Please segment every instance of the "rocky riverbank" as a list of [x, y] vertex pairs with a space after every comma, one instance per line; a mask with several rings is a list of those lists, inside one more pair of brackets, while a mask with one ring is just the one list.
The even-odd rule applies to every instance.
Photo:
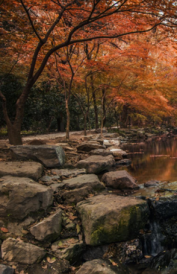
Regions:
[[63, 140], [47, 141], [40, 144], [41, 140], [28, 141], [24, 146], [10, 147], [8, 151], [8, 160], [1, 157], [0, 166], [0, 236], [1, 249], [0, 273], [5, 274], [17, 273], [24, 274], [41, 273], [48, 274], [75, 273], [79, 274], [114, 273], [156, 273], [171, 274], [177, 271], [176, 261], [177, 255], [177, 220], [176, 216], [177, 208], [177, 182], [172, 183], [152, 181], [148, 182], [144, 185], [138, 185], [135, 178], [124, 170], [117, 170], [117, 166], [129, 164], [128, 151], [123, 151], [123, 144], [127, 137], [122, 137], [117, 134], [104, 133], [103, 137], [98, 134], [78, 138], [67, 143]]

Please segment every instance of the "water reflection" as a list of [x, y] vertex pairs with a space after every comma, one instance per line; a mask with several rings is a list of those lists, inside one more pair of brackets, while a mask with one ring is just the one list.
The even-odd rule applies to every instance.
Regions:
[[132, 162], [131, 166], [126, 170], [130, 173], [137, 179], [140, 184], [153, 179], [153, 180], [168, 181], [172, 182], [173, 181], [177, 181], [177, 139], [175, 138], [162, 139], [158, 139], [150, 142], [142, 143], [131, 145], [131, 144], [124, 146], [124, 149], [128, 149], [130, 153], [129, 158], [131, 158]]

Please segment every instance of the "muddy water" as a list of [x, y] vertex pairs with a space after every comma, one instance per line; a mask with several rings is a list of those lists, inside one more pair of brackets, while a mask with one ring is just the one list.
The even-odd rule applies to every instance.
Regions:
[[148, 142], [124, 146], [124, 150], [128, 149], [129, 153], [129, 157], [132, 161], [131, 166], [127, 168], [127, 171], [133, 175], [137, 180], [139, 184], [141, 184], [150, 180], [171, 181], [169, 182], [177, 181], [177, 138], [171, 138], [161, 139], [159, 138], [155, 140]]

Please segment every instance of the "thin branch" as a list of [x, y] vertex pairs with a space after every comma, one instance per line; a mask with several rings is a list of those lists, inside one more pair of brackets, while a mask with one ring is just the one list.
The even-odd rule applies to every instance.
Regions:
[[35, 27], [32, 20], [30, 15], [29, 12], [29, 11], [26, 7], [23, 1], [24, 0], [20, 0], [21, 3], [27, 15], [33, 30], [37, 37], [38, 37], [39, 41], [43, 42], [42, 41], [42, 40]]

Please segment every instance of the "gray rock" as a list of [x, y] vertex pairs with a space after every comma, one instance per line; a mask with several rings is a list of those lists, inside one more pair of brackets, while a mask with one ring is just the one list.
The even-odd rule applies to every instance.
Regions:
[[13, 146], [10, 148], [12, 152], [13, 157], [18, 160], [31, 160], [36, 161], [42, 163], [45, 167], [50, 168], [55, 168], [63, 166], [65, 162], [65, 154], [63, 148], [59, 146], [53, 146], [45, 145], [35, 146], [31, 145], [25, 146], [20, 145], [16, 146]]
[[77, 151], [79, 151], [90, 152], [91, 150], [98, 149], [104, 149], [105, 147], [96, 142], [86, 142], [88, 143], [83, 143], [77, 147]]
[[131, 165], [131, 160], [129, 159], [121, 159], [123, 160], [118, 160], [120, 161], [116, 162], [116, 166], [120, 166], [124, 165], [127, 166]]
[[125, 197], [113, 195], [99, 195], [88, 199], [77, 204], [77, 209], [81, 216], [85, 239], [86, 244], [91, 245], [98, 245], [120, 241], [126, 241], [137, 237], [140, 229], [144, 227], [148, 219], [149, 215], [149, 208], [146, 201], [145, 201], [131, 197]]
[[151, 181], [148, 181], [144, 183], [144, 187], [148, 187], [157, 186], [159, 185], [159, 181], [153, 180], [149, 180]]
[[45, 185], [50, 186], [50, 185], [55, 183], [59, 181], [60, 181], [60, 177], [58, 176], [42, 176], [44, 177], [40, 178], [40, 183], [44, 184]]
[[107, 186], [111, 187], [115, 189], [137, 189], [139, 188], [137, 184], [136, 185], [135, 180], [127, 171], [123, 170], [119, 170], [121, 171], [114, 171], [105, 173], [102, 177], [102, 180], [106, 185]]
[[120, 159], [121, 161], [122, 158], [126, 158], [127, 157], [127, 153], [123, 150], [117, 147], [110, 147], [109, 149], [112, 154], [116, 159]]
[[53, 201], [53, 193], [52, 189], [46, 187], [28, 178], [24, 178], [8, 176], [2, 177], [3, 181], [0, 185], [0, 217], [10, 217], [18, 219], [22, 219], [26, 217], [29, 213], [37, 211], [43, 209], [47, 209], [49, 205], [51, 205]]
[[65, 259], [70, 261], [71, 262], [77, 260], [80, 256], [84, 250], [85, 248], [85, 246], [82, 241], [80, 241], [76, 238], [70, 238], [66, 239], [60, 240], [52, 244], [51, 248], [55, 255], [57, 257], [61, 259]]
[[46, 218], [44, 220], [37, 224], [31, 227], [30, 230], [31, 233], [37, 240], [42, 241], [50, 240], [52, 241], [56, 239], [60, 234], [62, 227], [62, 211], [60, 208], [57, 212]]
[[104, 188], [103, 184], [101, 184], [99, 180], [97, 175], [93, 174], [84, 174], [86, 175], [82, 175], [75, 178], [65, 180], [64, 179], [62, 183], [63, 183], [66, 189], [72, 189], [79, 188], [83, 187], [88, 186], [96, 190], [102, 189]]
[[64, 188], [64, 184], [62, 183], [57, 183], [55, 184], [51, 184], [50, 187], [54, 192], [55, 193], [59, 192], [60, 190]]
[[73, 204], [73, 203], [75, 204], [83, 200], [87, 197], [88, 197], [89, 194], [95, 193], [94, 189], [91, 188], [93, 187], [86, 186], [84, 187], [83, 187], [67, 191], [65, 191], [62, 195], [62, 199], [67, 203]]
[[31, 178], [35, 180], [38, 180], [42, 175], [43, 170], [43, 166], [39, 163], [33, 162], [2, 162], [4, 161], [0, 162], [0, 176], [4, 176], [8, 175], [20, 177], [26, 177]]
[[112, 154], [109, 150], [103, 149], [96, 149], [91, 151], [90, 150], [90, 155], [98, 155], [105, 156], [112, 155]]
[[115, 163], [114, 157], [112, 155], [106, 156], [100, 156], [95, 155], [91, 156], [86, 159], [79, 161], [77, 165], [78, 168], [86, 168], [88, 174], [89, 173], [93, 173], [97, 174], [105, 170], [109, 170], [109, 168], [113, 166]]
[[36, 221], [31, 217], [29, 217], [24, 220], [24, 221], [19, 223], [19, 220], [17, 223], [16, 221], [14, 222], [8, 221], [8, 223], [7, 228], [9, 232], [8, 235], [11, 236], [23, 236], [23, 231], [25, 231], [25, 228], [29, 226], [30, 225]]
[[54, 263], [51, 259], [51, 263], [46, 260], [41, 263], [43, 264], [37, 264], [28, 266], [28, 268], [26, 270], [27, 273], [30, 274], [58, 274], [69, 273], [70, 271], [70, 265], [68, 261], [63, 259], [64, 260], [58, 259], [56, 258], [55, 262]]
[[110, 266], [103, 260], [98, 259], [84, 263], [81, 267], [76, 273], [77, 274], [112, 274], [121, 273], [119, 272], [115, 271], [110, 268]]
[[111, 139], [109, 140], [104, 140], [103, 143], [106, 147], [117, 146], [121, 145], [120, 144], [120, 141], [117, 139]]
[[0, 265], [0, 274], [14, 274], [14, 269], [9, 266], [1, 264]]
[[52, 169], [52, 172], [59, 176], [71, 177], [69, 176], [75, 177], [81, 174], [85, 174], [86, 172], [86, 170], [84, 169]]
[[4, 241], [1, 247], [2, 256], [3, 260], [20, 263], [27, 264], [33, 264], [41, 261], [43, 257], [44, 257], [46, 253], [44, 249], [34, 245], [28, 243], [22, 242], [24, 241], [19, 241], [13, 238], [8, 238], [8, 239]]

